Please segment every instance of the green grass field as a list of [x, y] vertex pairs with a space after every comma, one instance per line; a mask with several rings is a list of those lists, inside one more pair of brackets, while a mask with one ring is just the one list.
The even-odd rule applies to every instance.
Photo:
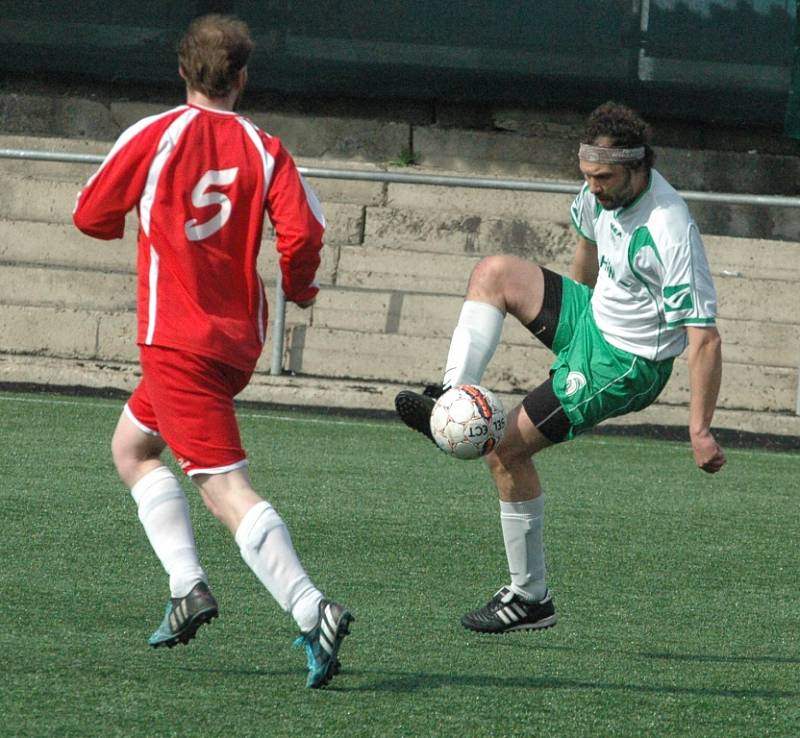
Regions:
[[483, 464], [451, 460], [398, 423], [242, 409], [240, 419], [255, 485], [286, 519], [305, 565], [320, 588], [351, 606], [357, 618], [342, 650], [343, 672], [326, 691], [305, 690], [305, 657], [289, 647], [296, 629], [246, 568], [228, 534], [190, 493], [200, 551], [222, 614], [187, 647], [151, 651], [145, 641], [161, 617], [168, 593], [165, 576], [145, 539], [128, 492], [116, 478], [107, 447], [122, 401], [47, 395], [0, 393], [0, 495], [2, 591], [0, 735], [5, 736], [538, 736], [652, 736], [800, 736], [800, 454], [729, 449], [729, 465], [714, 478], [695, 470], [686, 444], [593, 434], [543, 453], [538, 465], [548, 491], [546, 529], [550, 581], [561, 622], [552, 630], [495, 637], [470, 634], [458, 624], [461, 613], [485, 602], [507, 578], [496, 499]]

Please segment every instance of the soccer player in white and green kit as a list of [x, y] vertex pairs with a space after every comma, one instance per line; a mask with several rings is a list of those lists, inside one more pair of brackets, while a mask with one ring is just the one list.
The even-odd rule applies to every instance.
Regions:
[[486, 457], [500, 500], [501, 523], [511, 580], [484, 606], [463, 615], [462, 624], [470, 630], [493, 633], [548, 628], [556, 623], [557, 615], [547, 586], [543, 538], [544, 496], [532, 456], [547, 447], [569, 439], [608, 418], [643, 409], [657, 398], [670, 376], [673, 361], [687, 346], [690, 384], [689, 431], [696, 466], [715, 474], [726, 460], [710, 429], [721, 381], [721, 340], [716, 327], [716, 295], [701, 237], [683, 199], [654, 168], [649, 127], [631, 108], [608, 102], [590, 114], [578, 155], [585, 183], [572, 205], [571, 216], [578, 237], [570, 278], [514, 256], [499, 255], [483, 258], [473, 270], [447, 359], [442, 386], [430, 386], [421, 394], [403, 390], [394, 400], [398, 414], [407, 425], [430, 437], [429, 418], [436, 397], [453, 385], [478, 384], [498, 344], [506, 313], [513, 315], [557, 355], [546, 381], [534, 389], [509, 413], [506, 434], [500, 446]]

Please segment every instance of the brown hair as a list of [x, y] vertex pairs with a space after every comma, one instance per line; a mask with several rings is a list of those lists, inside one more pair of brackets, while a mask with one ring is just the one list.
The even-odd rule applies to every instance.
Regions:
[[612, 146], [617, 147], [629, 148], [640, 146], [645, 146], [645, 160], [624, 164], [627, 168], [636, 169], [643, 165], [648, 172], [653, 166], [655, 155], [650, 143], [652, 135], [652, 129], [635, 111], [621, 104], [609, 101], [596, 108], [590, 115], [587, 121], [582, 143], [595, 144], [599, 138], [610, 138]]
[[250, 54], [255, 46], [246, 23], [232, 16], [209, 14], [195, 19], [179, 42], [177, 47], [179, 64], [187, 84], [190, 89], [201, 93], [209, 98], [223, 98], [232, 90], [239, 72], [247, 63]]

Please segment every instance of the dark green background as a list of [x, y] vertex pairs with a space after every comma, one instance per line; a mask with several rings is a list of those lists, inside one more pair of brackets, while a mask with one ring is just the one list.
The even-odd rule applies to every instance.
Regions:
[[559, 105], [586, 111], [609, 97], [625, 98], [648, 115], [698, 121], [769, 125], [800, 137], [800, 106], [796, 99], [800, 73], [791, 74], [796, 63], [796, 2], [709, 0], [526, 0], [397, 1], [351, 0], [228, 0], [166, 3], [160, 0], [63, 2], [3, 0], [0, 4], [0, 70], [13, 73], [56, 74], [107, 81], [176, 84], [174, 46], [179, 35], [194, 16], [210, 11], [234, 13], [249, 22], [259, 46], [251, 64], [251, 89], [320, 98], [373, 98], [516, 104], [540, 107]]

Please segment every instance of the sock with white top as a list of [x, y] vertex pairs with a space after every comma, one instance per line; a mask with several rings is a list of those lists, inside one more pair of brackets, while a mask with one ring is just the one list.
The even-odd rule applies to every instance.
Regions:
[[292, 614], [302, 632], [307, 632], [317, 625], [319, 604], [324, 596], [313, 584], [301, 564], [292, 543], [289, 532], [282, 518], [268, 502], [262, 501], [252, 507], [244, 516], [234, 536], [243, 559], [281, 607]]
[[500, 502], [501, 510], [501, 524], [511, 579], [510, 589], [524, 599], [537, 602], [543, 599], [547, 593], [543, 535], [544, 505], [544, 494], [536, 498], [522, 502]]
[[457, 324], [452, 335], [443, 381], [444, 390], [460, 384], [480, 384], [485, 370], [497, 347], [502, 332], [504, 313], [498, 308], [490, 304], [468, 300], [463, 303]]
[[130, 490], [137, 505], [139, 518], [152, 547], [169, 576], [171, 596], [175, 598], [186, 596], [198, 581], [207, 582], [207, 577], [199, 561], [187, 501], [181, 485], [173, 473], [164, 465], [145, 474]]

